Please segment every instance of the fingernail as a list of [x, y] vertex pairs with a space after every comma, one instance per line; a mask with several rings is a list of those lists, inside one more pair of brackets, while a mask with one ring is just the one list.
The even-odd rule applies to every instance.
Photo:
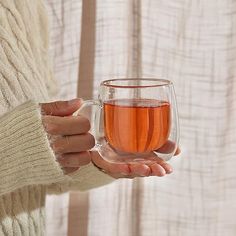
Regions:
[[171, 168], [167, 170], [166, 169], [166, 174], [171, 174], [173, 171], [173, 169]]
[[164, 168], [160, 171], [160, 177], [162, 177], [166, 175], [166, 172]]
[[167, 175], [168, 174], [169, 174], [173, 172], [173, 168], [168, 164], [164, 162], [161, 164], [162, 168], [164, 168], [164, 169]]
[[68, 104], [74, 106], [72, 105], [77, 105], [81, 103], [82, 103], [83, 100], [80, 98], [77, 98], [73, 99], [69, 101], [68, 100]]

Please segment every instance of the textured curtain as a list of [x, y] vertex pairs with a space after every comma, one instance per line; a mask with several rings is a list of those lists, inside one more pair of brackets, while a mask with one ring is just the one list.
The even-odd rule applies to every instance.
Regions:
[[[86, 193], [75, 192], [57, 197], [57, 201], [48, 205], [48, 211], [54, 210], [58, 214], [48, 227], [48, 231], [58, 233], [47, 235], [108, 236], [230, 236], [236, 235], [236, 101], [236, 2], [232, 0], [82, 0], [47, 0], [52, 24], [52, 53], [54, 60], [56, 76], [61, 84], [61, 98], [73, 97], [78, 91], [78, 96], [96, 97], [100, 81], [117, 77], [154, 77], [171, 79], [175, 85], [178, 103], [181, 129], [181, 157], [172, 158], [171, 163], [174, 168], [174, 173], [163, 178], [150, 178], [130, 180], [119, 180], [112, 184]], [[57, 205], [59, 201], [67, 202], [68, 206]]]

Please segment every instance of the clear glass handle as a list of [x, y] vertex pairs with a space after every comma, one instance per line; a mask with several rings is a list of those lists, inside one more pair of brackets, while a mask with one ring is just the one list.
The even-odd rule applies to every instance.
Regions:
[[103, 126], [102, 107], [102, 103], [98, 100], [85, 100], [87, 101], [83, 101], [83, 103], [81, 107], [73, 114], [75, 116], [80, 115], [86, 117], [90, 122], [91, 127], [90, 132], [92, 134], [93, 134], [96, 140], [96, 144], [99, 137], [103, 136]]
[[75, 115], [80, 115], [83, 111], [85, 108], [93, 106], [97, 106], [101, 107], [101, 104], [99, 100], [85, 100], [87, 101], [83, 101], [83, 103], [81, 107], [73, 114], [73, 115], [77, 116]]

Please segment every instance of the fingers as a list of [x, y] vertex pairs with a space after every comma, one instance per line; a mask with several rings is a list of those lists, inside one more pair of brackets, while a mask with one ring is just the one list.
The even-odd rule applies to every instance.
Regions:
[[65, 154], [58, 158], [58, 162], [62, 165], [61, 166], [68, 168], [66, 167], [78, 167], [83, 166], [89, 164], [91, 160], [91, 156], [89, 152], [81, 152], [79, 153], [73, 153]]
[[41, 104], [41, 107], [43, 114], [47, 115], [60, 116], [65, 116], [73, 114], [76, 110], [78, 110], [82, 103], [82, 100], [80, 99], [72, 99], [74, 100], [66, 101], [58, 101], [49, 103], [45, 103]]
[[131, 164], [129, 165], [130, 171], [130, 175], [137, 176], [149, 176], [151, 173], [151, 169], [149, 168], [150, 167], [144, 164]]
[[106, 161], [96, 152], [91, 152], [92, 157], [92, 161], [98, 166], [104, 170], [108, 174], [115, 178], [132, 178], [136, 177], [153, 176], [157, 176], [161, 177], [172, 172], [172, 167], [161, 159], [160, 158], [156, 158], [151, 164], [149, 160], [148, 164], [141, 163], [123, 164], [111, 163]]
[[52, 147], [56, 154], [72, 153], [81, 152], [89, 150], [94, 147], [95, 143], [95, 139], [94, 138], [90, 133], [85, 133], [87, 134], [76, 135], [60, 137], [55, 140], [52, 144]]
[[90, 129], [90, 123], [88, 119], [84, 117], [80, 116], [69, 116], [65, 117], [51, 116], [44, 116], [42, 117], [43, 123], [47, 132], [52, 135], [70, 135], [87, 133]]
[[[165, 170], [166, 174], [169, 174], [173, 172], [173, 169], [171, 165], [166, 162], [162, 159], [157, 157], [155, 162], [157, 163], [154, 163], [159, 165]], [[151, 163], [150, 168], [152, 165]], [[156, 169], [155, 166], [154, 168]]]
[[172, 171], [172, 169], [170, 165], [164, 162], [165, 161], [160, 162], [160, 160], [157, 160], [157, 161], [150, 164], [144, 165], [146, 164], [130, 164], [129, 166], [130, 170], [131, 170], [129, 175], [135, 177], [139, 176], [141, 177], [156, 176], [161, 177], [171, 173]]
[[87, 132], [90, 130], [90, 124], [89, 120], [81, 116], [70, 116], [79, 109], [82, 103], [82, 99], [74, 99], [70, 101], [59, 101], [48, 103], [41, 104], [42, 115], [42, 121], [46, 131], [49, 135], [52, 141], [51, 146], [55, 153], [58, 161], [66, 174], [71, 173], [79, 169], [80, 166], [86, 165], [90, 163], [91, 157], [88, 151], [89, 150], [94, 147], [95, 143], [94, 137]]
[[151, 174], [153, 176], [157, 176], [161, 177], [165, 175], [166, 173], [165, 169], [160, 165], [156, 163], [155, 163], [151, 165], [150, 164]]

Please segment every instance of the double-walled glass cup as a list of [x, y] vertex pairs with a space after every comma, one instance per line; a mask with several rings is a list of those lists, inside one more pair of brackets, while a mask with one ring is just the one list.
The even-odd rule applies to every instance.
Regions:
[[177, 107], [173, 84], [170, 81], [161, 79], [114, 79], [104, 81], [100, 84], [98, 100], [93, 100], [85, 101], [77, 113], [82, 114], [84, 110], [91, 106], [93, 107], [93, 114], [90, 119], [96, 141], [96, 148], [102, 158], [110, 162], [121, 163], [145, 162], [146, 163], [152, 162], [157, 156], [165, 160], [169, 160], [175, 153], [178, 145], [179, 135], [179, 129]]

